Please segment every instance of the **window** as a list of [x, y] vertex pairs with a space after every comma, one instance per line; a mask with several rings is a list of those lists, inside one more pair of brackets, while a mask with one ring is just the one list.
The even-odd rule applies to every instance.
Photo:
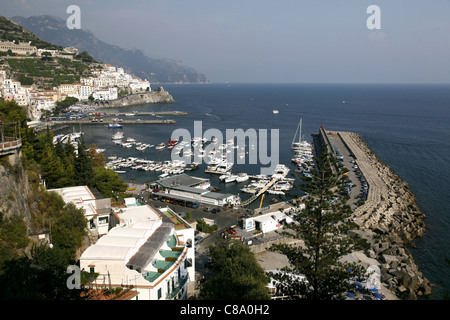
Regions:
[[99, 220], [99, 224], [108, 224], [108, 218], [107, 216], [105, 217], [100, 217]]
[[162, 291], [161, 290], [163, 289], [159, 288], [158, 291], [158, 300], [160, 300], [162, 295]]
[[90, 273], [95, 273], [95, 267], [90, 267], [89, 270]]

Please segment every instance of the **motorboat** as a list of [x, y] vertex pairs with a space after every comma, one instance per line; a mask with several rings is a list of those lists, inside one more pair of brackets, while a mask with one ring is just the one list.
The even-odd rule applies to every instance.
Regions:
[[272, 178], [281, 179], [285, 178], [288, 173], [290, 169], [286, 166], [282, 164], [278, 164], [275, 168], [274, 172], [272, 176]]
[[123, 127], [122, 124], [118, 123], [109, 123], [108, 126], [108, 128], [121, 128]]
[[273, 114], [278, 114], [279, 112], [279, 110], [275, 109], [273, 110]]
[[245, 173], [238, 173], [236, 176], [235, 181], [238, 182], [238, 183], [247, 181], [249, 178], [247, 174]]
[[112, 140], [120, 140], [124, 138], [124, 133], [119, 131], [120, 132], [116, 132], [112, 137]]
[[161, 142], [163, 143], [161, 143], [155, 147], [155, 149], [160, 150], [165, 148], [165, 143]]

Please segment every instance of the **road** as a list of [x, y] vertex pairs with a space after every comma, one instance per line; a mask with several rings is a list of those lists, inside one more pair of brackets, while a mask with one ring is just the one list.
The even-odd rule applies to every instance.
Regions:
[[339, 135], [333, 132], [333, 134], [328, 136], [331, 145], [337, 147], [339, 151], [343, 157], [343, 165], [349, 169], [348, 176], [351, 181], [355, 186], [351, 190], [349, 204], [353, 211], [357, 206], [357, 201], [356, 197], [361, 193], [362, 187], [361, 181], [359, 180], [355, 170], [353, 167], [354, 163], [351, 163], [351, 160], [354, 160], [349, 149], [345, 145]]

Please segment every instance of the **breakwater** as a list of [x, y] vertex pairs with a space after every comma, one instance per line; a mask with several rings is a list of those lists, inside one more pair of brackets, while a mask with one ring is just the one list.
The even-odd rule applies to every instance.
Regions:
[[174, 103], [175, 101], [168, 91], [166, 91], [163, 87], [159, 87], [157, 90], [146, 92], [142, 92], [123, 96], [115, 100], [104, 100], [100, 101], [96, 100], [92, 101], [85, 101], [84, 103], [87, 105], [93, 106], [97, 108], [112, 108], [130, 106], [144, 104], [167, 104]]
[[417, 206], [415, 197], [410, 190], [409, 185], [405, 182], [386, 165], [380, 161], [359, 135], [351, 132], [336, 132], [353, 156], [361, 172], [364, 176], [369, 186], [368, 194], [365, 203], [355, 209], [353, 215], [354, 221], [359, 225], [360, 230], [354, 234], [364, 237], [371, 246], [365, 253], [370, 258], [376, 259], [380, 263], [381, 279], [394, 294], [402, 299], [414, 300], [421, 296], [432, 294], [430, 283], [419, 270], [407, 246], [414, 246], [413, 239], [422, 236], [425, 230], [425, 216]]

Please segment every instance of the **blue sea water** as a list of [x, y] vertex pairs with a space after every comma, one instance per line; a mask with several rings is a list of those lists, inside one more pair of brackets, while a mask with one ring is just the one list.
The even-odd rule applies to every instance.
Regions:
[[[317, 84], [230, 84], [191, 85], [164, 85], [177, 102], [169, 105], [142, 105], [123, 108], [119, 111], [153, 111], [176, 110], [189, 112], [187, 116], [163, 117], [177, 120], [177, 124], [165, 125], [132, 125], [124, 126], [125, 137], [132, 137], [139, 141], [154, 144], [167, 141], [175, 129], [184, 128], [193, 133], [194, 121], [202, 121], [203, 131], [210, 128], [225, 129], [269, 129], [279, 129], [280, 150], [279, 155], [280, 162], [290, 166], [292, 172], [290, 146], [300, 118], [302, 118], [302, 133], [306, 139], [311, 141], [311, 134], [317, 132], [321, 125], [330, 130], [349, 131], [359, 133], [381, 160], [410, 185], [420, 208], [426, 216], [427, 229], [425, 235], [416, 241], [416, 248], [410, 249], [420, 270], [433, 284], [433, 299], [440, 299], [446, 291], [450, 291], [450, 266], [445, 263], [445, 258], [450, 259], [450, 202], [448, 198], [450, 185], [450, 85], [415, 85]], [[98, 147], [106, 149], [105, 155], [134, 156], [161, 161], [170, 159], [170, 152], [151, 149], [141, 152], [114, 145], [111, 141], [111, 135], [119, 129], [108, 129], [105, 124], [87, 125], [82, 128], [87, 144], [95, 143]], [[151, 172], [133, 171], [122, 176], [127, 181], [132, 179], [140, 183], [156, 178]], [[248, 164], [238, 166], [236, 170], [258, 175], [261, 166]], [[211, 177], [212, 184], [220, 188], [224, 192], [239, 191], [235, 186], [225, 186], [215, 177]], [[205, 177], [203, 167], [191, 174]], [[280, 114], [273, 114], [272, 109], [278, 109]], [[107, 109], [111, 111], [120, 109]]]

